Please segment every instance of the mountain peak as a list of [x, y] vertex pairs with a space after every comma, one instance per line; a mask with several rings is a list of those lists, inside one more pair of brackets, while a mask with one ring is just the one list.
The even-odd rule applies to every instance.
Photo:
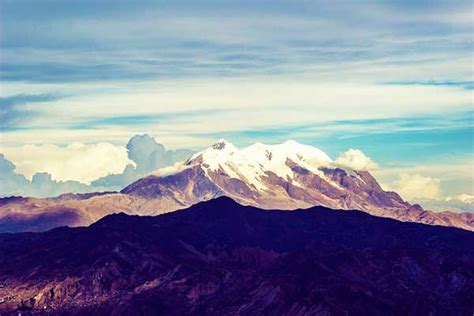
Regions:
[[296, 146], [303, 145], [295, 140], [291, 139], [289, 140], [288, 140], [281, 144], [284, 144], [282, 145]]
[[269, 174], [273, 174], [279, 177], [285, 181], [290, 181], [296, 177], [292, 167], [296, 165], [304, 169], [324, 177], [319, 168], [331, 166], [333, 162], [327, 154], [315, 147], [298, 143], [294, 140], [290, 140], [280, 144], [270, 145], [260, 143], [256, 143], [240, 150], [224, 139], [220, 139], [208, 148], [194, 155], [191, 159], [186, 162], [186, 166], [193, 166], [198, 165], [205, 171], [207, 176], [213, 178], [215, 172], [225, 174], [230, 178], [240, 180], [248, 185], [258, 191], [264, 191], [269, 189], [265, 179], [269, 177]]
[[225, 149], [229, 147], [234, 147], [235, 149], [235, 146], [227, 141], [225, 139], [221, 138], [211, 146], [212, 149], [217, 150], [221, 150]]

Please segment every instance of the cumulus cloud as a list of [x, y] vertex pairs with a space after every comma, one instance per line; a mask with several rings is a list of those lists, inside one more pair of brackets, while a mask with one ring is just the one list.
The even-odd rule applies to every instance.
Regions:
[[0, 171], [1, 193], [3, 195], [16, 195], [23, 190], [27, 185], [28, 187], [29, 182], [24, 176], [15, 172], [16, 167], [13, 163], [5, 158], [3, 154], [0, 154]]
[[167, 150], [152, 137], [145, 134], [132, 137], [125, 148], [106, 143], [101, 143], [88, 145], [82, 144], [74, 144], [63, 147], [52, 145], [32, 145], [8, 150], [9, 156], [18, 157], [18, 161], [14, 160], [21, 168], [17, 168], [14, 163], [0, 153], [0, 196], [16, 195], [42, 197], [55, 196], [65, 193], [81, 193], [95, 191], [117, 191], [134, 181], [160, 168], [170, 166], [189, 157], [194, 152], [186, 149], [178, 150]]
[[335, 161], [336, 166], [353, 169], [354, 170], [368, 171], [378, 169], [378, 165], [369, 157], [368, 157], [361, 151], [357, 149], [353, 149], [351, 148], [339, 156]]
[[35, 173], [32, 178], [31, 183], [27, 192], [29, 196], [36, 196], [40, 197], [55, 196], [65, 193], [73, 192], [76, 193], [81, 193], [90, 192], [91, 188], [87, 185], [79, 182], [70, 180], [68, 181], [59, 181], [53, 180], [51, 175], [47, 173], [42, 172], [40, 173]]
[[457, 196], [437, 199], [417, 199], [416, 202], [422, 205], [426, 209], [434, 211], [442, 211], [465, 212], [469, 212], [474, 213], [474, 196], [469, 194], [461, 194]]
[[68, 192], [88, 192], [91, 188], [84, 184], [74, 181], [59, 181], [53, 180], [50, 174], [46, 173], [35, 173], [32, 177], [31, 181], [27, 179], [24, 175], [16, 173], [16, 168], [14, 164], [5, 158], [3, 154], [0, 154], [0, 181], [1, 185], [0, 196], [5, 196], [18, 195], [44, 197], [45, 196], [53, 196]]
[[96, 180], [91, 184], [94, 186], [100, 186], [120, 189], [141, 177], [153, 172], [160, 168], [171, 166], [177, 162], [188, 158], [195, 152], [187, 149], [173, 150], [166, 150], [164, 146], [156, 141], [155, 139], [147, 134], [136, 135], [130, 139], [126, 146], [128, 157], [135, 165], [129, 164], [121, 174], [111, 174]]
[[421, 175], [419, 174], [412, 174], [402, 173], [399, 177], [393, 184], [391, 187], [394, 191], [398, 192], [401, 196], [407, 200], [412, 201], [419, 199], [437, 199], [441, 198], [440, 180], [439, 179]]
[[133, 165], [128, 164], [122, 173], [116, 174], [110, 174], [106, 176], [94, 180], [91, 184], [92, 187], [105, 187], [111, 190], [120, 190], [127, 185], [139, 178]]
[[174, 151], [172, 150], [166, 150], [162, 144], [157, 143], [154, 138], [146, 134], [142, 135], [136, 135], [130, 139], [126, 147], [128, 151], [128, 157], [136, 163], [136, 171], [140, 173], [146, 173], [154, 171], [159, 168], [171, 165], [177, 161], [184, 160], [194, 152], [189, 150], [183, 149]]
[[458, 201], [469, 204], [474, 205], [474, 195], [468, 194], [460, 194], [460, 195], [452, 197], [448, 197], [444, 200], [449, 201]]
[[129, 163], [133, 163], [128, 158], [126, 148], [108, 143], [86, 144], [80, 143], [76, 143], [66, 146], [59, 146], [50, 144], [36, 145], [26, 145], [19, 147], [11, 147], [3, 149], [6, 157], [15, 162], [17, 171], [22, 174], [31, 179], [34, 173], [39, 172], [45, 172], [50, 174], [54, 180], [63, 181], [74, 180], [82, 183], [89, 184], [96, 179], [114, 173], [121, 173]]

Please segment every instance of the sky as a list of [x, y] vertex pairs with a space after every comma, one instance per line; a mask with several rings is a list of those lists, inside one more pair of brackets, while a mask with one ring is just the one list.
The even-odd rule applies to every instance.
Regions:
[[[406, 199], [446, 201], [461, 195], [474, 195], [473, 136], [473, 6], [471, 1], [278, 1], [100, 1], [0, 0], [0, 151], [5, 170], [21, 183], [32, 182], [36, 172], [55, 187], [58, 182], [74, 181], [86, 186], [110, 174], [130, 174], [129, 180], [142, 173], [126, 146], [134, 135], [150, 135], [139, 140], [150, 143], [170, 163], [181, 157], [173, 149], [201, 150], [222, 137], [241, 148], [257, 141], [272, 144], [291, 139], [318, 147], [335, 159], [351, 148], [360, 150], [379, 165], [372, 172], [387, 189], [398, 190]], [[34, 190], [17, 193], [43, 195], [61, 192], [55, 189], [39, 193]]]

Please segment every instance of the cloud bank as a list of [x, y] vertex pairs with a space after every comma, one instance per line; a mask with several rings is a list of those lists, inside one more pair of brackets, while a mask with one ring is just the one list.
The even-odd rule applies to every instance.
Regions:
[[422, 205], [426, 209], [436, 211], [443, 211], [466, 212], [470, 212], [474, 213], [474, 196], [467, 194], [462, 194], [457, 196], [437, 199], [417, 199], [416, 202]]
[[76, 192], [78, 193], [87, 192], [91, 190], [89, 186], [76, 181], [59, 181], [53, 180], [50, 174], [41, 172], [33, 174], [31, 181], [27, 179], [24, 175], [17, 173], [15, 165], [10, 161], [5, 158], [3, 154], [0, 154], [0, 179], [1, 187], [0, 196], [7, 196], [16, 195], [42, 197], [53, 196], [68, 192]]
[[394, 190], [407, 200], [412, 201], [416, 199], [436, 199], [441, 197], [440, 180], [436, 178], [429, 177], [418, 174], [412, 174], [402, 173], [393, 185]]
[[62, 147], [56, 145], [24, 146], [12, 152], [17, 159], [16, 164], [21, 166], [23, 170], [19, 170], [15, 164], [0, 153], [0, 196], [23, 195], [21, 196], [49, 197], [71, 192], [78, 193], [97, 191], [113, 191], [120, 190], [125, 186], [143, 176], [154, 171], [159, 168], [171, 165], [190, 156], [194, 152], [190, 150], [167, 150], [153, 138], [145, 134], [132, 137], [125, 148], [106, 143], [101, 143], [89, 145], [81, 144], [74, 144]]
[[127, 164], [132, 162], [128, 158], [126, 149], [121, 146], [116, 146], [110, 143], [102, 142], [101, 143], [91, 144], [75, 143], [65, 146], [59, 146], [51, 144], [35, 145], [26, 145], [19, 147], [8, 147], [3, 150], [6, 157], [15, 162], [17, 172], [23, 174], [30, 180], [36, 172], [44, 172], [50, 174], [53, 179], [60, 181], [72, 180], [87, 184], [98, 178], [114, 173], [121, 173]]

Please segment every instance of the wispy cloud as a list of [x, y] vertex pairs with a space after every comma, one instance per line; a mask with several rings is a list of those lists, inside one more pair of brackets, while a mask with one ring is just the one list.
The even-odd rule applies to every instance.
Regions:
[[431, 157], [424, 161], [419, 159], [416, 161], [392, 161], [374, 172], [375, 177], [384, 184], [386, 188], [397, 189], [397, 184], [402, 174], [415, 175], [439, 180], [439, 189], [442, 196], [452, 196], [462, 194], [466, 194], [474, 195], [474, 166], [472, 165], [473, 157], [472, 152], [461, 154], [448, 154], [442, 157], [437, 157], [434, 159], [430, 159]]
[[0, 42], [3, 52], [1, 78], [11, 81], [49, 82], [76, 82], [110, 80], [147, 80], [163, 78], [203, 77], [216, 76], [231, 77], [249, 75], [326, 72], [330, 68], [329, 75], [343, 78], [350, 74], [364, 72], [375, 80], [383, 67], [385, 76], [402, 78], [389, 69], [395, 64], [407, 74], [414, 63], [421, 68], [416, 74], [416, 80], [432, 75], [457, 76], [470, 73], [463, 66], [446, 68], [450, 71], [426, 74], [426, 64], [431, 68], [448, 60], [459, 62], [459, 58], [470, 58], [471, 47], [469, 43], [472, 30], [469, 17], [464, 13], [472, 8], [467, 0], [446, 7], [438, 2], [423, 3], [419, 9], [405, 1], [396, 1], [392, 3], [365, 1], [335, 3], [323, 0], [309, 2], [281, 1], [260, 3], [244, 1], [230, 2], [200, 1], [198, 6], [192, 1], [168, 3], [144, 1], [138, 4], [123, 2], [113, 5], [106, 0], [100, 3], [85, 1], [72, 5], [59, 2], [13, 1], [5, 3]]
[[329, 154], [334, 156], [350, 147], [360, 148], [384, 166], [394, 162], [403, 163], [407, 161], [421, 163], [443, 160], [454, 155], [464, 155], [472, 152], [472, 131], [474, 127], [473, 111], [454, 113], [446, 113], [435, 115], [426, 115], [372, 119], [337, 120], [282, 126], [275, 126], [267, 128], [250, 129], [228, 132], [197, 133], [192, 135], [208, 139], [223, 137], [242, 145], [246, 145], [256, 141], [276, 143], [292, 138], [321, 148]]
[[452, 87], [461, 88], [469, 90], [473, 90], [474, 88], [474, 81], [452, 81], [446, 80], [448, 81], [401, 81], [385, 82], [382, 84], [389, 85], [412, 86], [412, 85], [419, 86], [439, 86]]
[[215, 109], [201, 109], [203, 110], [193, 111], [168, 112], [157, 114], [135, 115], [110, 116], [98, 118], [84, 119], [80, 122], [69, 125], [66, 127], [73, 129], [83, 129], [100, 128], [112, 126], [139, 126], [142, 128], [146, 128], [151, 125], [163, 123], [169, 124], [184, 123], [190, 121], [200, 120], [198, 118], [209, 118], [210, 116], [214, 117], [224, 113], [236, 112], [235, 110]]
[[[49, 94], [19, 94], [5, 97], [0, 97], [0, 130], [17, 127], [16, 125], [21, 121], [24, 121], [31, 118], [39, 113], [35, 104], [51, 102], [64, 98], [62, 96]], [[32, 107], [26, 107], [31, 104], [35, 105]]]
[[44, 102], [52, 101], [56, 100], [60, 98], [60, 96], [48, 94], [21, 94], [5, 97], [0, 97], [0, 105], [3, 108], [12, 108], [12, 107], [24, 105], [29, 103]]

